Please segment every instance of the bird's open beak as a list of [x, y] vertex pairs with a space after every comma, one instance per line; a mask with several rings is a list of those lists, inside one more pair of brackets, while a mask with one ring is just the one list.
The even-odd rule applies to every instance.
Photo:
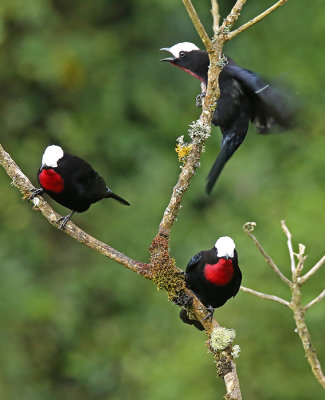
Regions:
[[[167, 57], [169, 58], [164, 58], [159, 61], [166, 61], [173, 62], [175, 59], [175, 57]], [[161, 48], [160, 51], [166, 51], [170, 52], [170, 49], [168, 48]]]
[[162, 61], [167, 61], [172, 62], [176, 59], [172, 57], [168, 57], [170, 58], [164, 58], [159, 60]]

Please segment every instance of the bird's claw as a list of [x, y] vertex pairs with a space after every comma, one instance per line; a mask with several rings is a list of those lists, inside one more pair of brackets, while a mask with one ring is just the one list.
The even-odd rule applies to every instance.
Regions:
[[70, 218], [70, 214], [68, 215], [60, 218], [56, 221], [59, 225], [59, 229], [62, 230], [64, 229], [66, 225]]
[[202, 107], [202, 102], [205, 96], [206, 96], [206, 92], [203, 92], [199, 94], [196, 97], [196, 106], [198, 107]]
[[29, 196], [25, 196], [28, 200], [29, 201], [33, 200], [37, 195], [39, 195], [43, 194], [43, 189], [41, 188], [33, 188], [35, 189], [31, 189], [31, 193], [32, 192]]
[[209, 319], [211, 323], [213, 317], [214, 309], [212, 306], [208, 306], [208, 308], [207, 306], [205, 310], [207, 313], [207, 315], [202, 319], [199, 321], [201, 322], [207, 319]]
[[62, 230], [65, 228], [65, 227], [67, 223], [70, 219], [74, 213], [74, 211], [71, 212], [71, 213], [65, 216], [60, 218], [56, 221], [59, 225], [60, 222], [59, 229]]
[[178, 296], [178, 297], [174, 299], [175, 304], [185, 307], [190, 307], [193, 302], [193, 297], [185, 293], [183, 293]]

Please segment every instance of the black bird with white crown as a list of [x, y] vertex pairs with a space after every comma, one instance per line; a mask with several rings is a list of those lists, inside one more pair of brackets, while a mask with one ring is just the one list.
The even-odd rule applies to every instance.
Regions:
[[[238, 264], [238, 257], [234, 242], [229, 236], [219, 237], [212, 249], [202, 251], [192, 257], [186, 268], [186, 284], [187, 288], [193, 291], [200, 300], [210, 311], [210, 315], [212, 316], [214, 309], [223, 306], [230, 298], [235, 296], [239, 290], [242, 278], [241, 271]], [[189, 318], [185, 309], [181, 309], [180, 318], [187, 324], [192, 324], [200, 330], [204, 329], [200, 322]]]
[[28, 196], [30, 201], [37, 195], [47, 194], [58, 203], [73, 211], [69, 214], [56, 222], [61, 222], [60, 229], [64, 228], [74, 212], [83, 212], [87, 210], [91, 204], [105, 198], [112, 198], [125, 205], [130, 205], [127, 201], [115, 194], [109, 189], [104, 180], [87, 162], [80, 158], [65, 152], [60, 146], [52, 145], [46, 148], [43, 154], [42, 163], [37, 175], [38, 180], [41, 186], [39, 189], [34, 189], [32, 195]]
[[[213, 124], [220, 127], [223, 137], [220, 152], [208, 175], [206, 190], [209, 194], [226, 163], [241, 144], [246, 136], [250, 120], [254, 123], [257, 130], [260, 134], [264, 134], [273, 128], [284, 131], [293, 127], [295, 110], [289, 103], [287, 96], [261, 78], [252, 71], [239, 67], [230, 57], [225, 57], [225, 65], [222, 70], [219, 77], [220, 96], [212, 120]], [[201, 81], [202, 94], [197, 97], [204, 96], [208, 81], [209, 57], [207, 52], [200, 50], [194, 43], [184, 42], [168, 48], [160, 49], [171, 53], [173, 57], [165, 58], [160, 61], [167, 61], [185, 71]]]

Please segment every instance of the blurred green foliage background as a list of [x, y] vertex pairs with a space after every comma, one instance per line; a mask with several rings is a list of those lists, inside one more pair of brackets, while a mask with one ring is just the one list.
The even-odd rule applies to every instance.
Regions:
[[[36, 186], [36, 174], [45, 146], [55, 143], [89, 161], [114, 191], [132, 203], [128, 209], [112, 201], [103, 201], [91, 207], [87, 213], [75, 215], [72, 220], [89, 233], [138, 260], [148, 261], [148, 247], [155, 234], [179, 172], [179, 163], [174, 149], [177, 137], [186, 133], [188, 124], [199, 116], [200, 110], [195, 107], [195, 95], [200, 92], [199, 82], [176, 68], [159, 62], [159, 49], [185, 40], [201, 44], [180, 0], [104, 0], [71, 2], [62, 0], [2, 0], [0, 7], [0, 126], [1, 143]], [[205, 336], [178, 320], [179, 309], [168, 303], [165, 293], [157, 291], [153, 284], [82, 246], [48, 224], [10, 183], [7, 175], [1, 170], [0, 229], [0, 398], [17, 400], [86, 399], [134, 400], [221, 399], [224, 392], [223, 380], [216, 378], [214, 365], [204, 346]], [[246, 221], [257, 221], [256, 235], [285, 274], [289, 275], [289, 258], [280, 220], [285, 219], [294, 236], [294, 246], [301, 242], [307, 246], [306, 268], [310, 267], [324, 254], [324, 184], [325, 158], [324, 69], [325, 6], [323, 0], [316, 0], [309, 4], [291, 1], [267, 18], [226, 45], [225, 52], [240, 64], [270, 78], [279, 78], [299, 96], [302, 105], [298, 127], [289, 133], [260, 136], [251, 129], [244, 144], [224, 170], [211, 199], [204, 195], [205, 178], [218, 152], [221, 134], [216, 127], [207, 144], [201, 165], [186, 196], [171, 238], [171, 252], [182, 269], [196, 252], [209, 248], [220, 235], [231, 235], [236, 242], [245, 286], [289, 298], [288, 289], [269, 269], [253, 244], [241, 230]], [[242, 352], [237, 363], [244, 398], [264, 400], [283, 399], [306, 400], [323, 398], [324, 393], [310, 371], [288, 309], [241, 292], [215, 314], [222, 325], [236, 329]], [[312, 307], [306, 318], [321, 361], [325, 365], [324, 302]], [[308, 302], [324, 288], [324, 271], [320, 272], [303, 287], [303, 301]], [[273, 1], [248, 1], [238, 23], [243, 23], [271, 5]], [[211, 35], [210, 1], [195, 1], [200, 16]], [[223, 17], [235, 2], [223, 0], [220, 5]], [[54, 208], [65, 215], [67, 210], [49, 200]]]

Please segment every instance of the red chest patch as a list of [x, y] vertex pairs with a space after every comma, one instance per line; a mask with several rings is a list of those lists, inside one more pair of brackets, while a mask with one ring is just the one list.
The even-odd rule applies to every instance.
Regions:
[[39, 175], [38, 178], [41, 185], [44, 189], [50, 191], [54, 193], [59, 193], [63, 191], [64, 186], [64, 182], [61, 176], [56, 172], [52, 169], [43, 169]]
[[204, 268], [204, 275], [207, 280], [212, 283], [218, 286], [224, 286], [230, 281], [233, 276], [234, 270], [232, 262], [230, 259], [226, 260], [221, 258], [217, 264], [206, 264]]

